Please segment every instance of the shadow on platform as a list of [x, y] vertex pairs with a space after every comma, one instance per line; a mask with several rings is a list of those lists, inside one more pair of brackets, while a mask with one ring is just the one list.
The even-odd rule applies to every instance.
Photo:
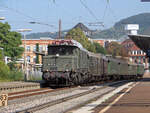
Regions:
[[140, 81], [145, 81], [150, 82], [150, 72], [146, 72], [144, 75], [142, 80]]

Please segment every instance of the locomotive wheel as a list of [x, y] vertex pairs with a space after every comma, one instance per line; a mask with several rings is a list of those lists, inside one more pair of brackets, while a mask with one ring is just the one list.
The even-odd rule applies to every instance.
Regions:
[[70, 76], [71, 80], [70, 82], [74, 85], [75, 85], [79, 84], [78, 77], [78, 73], [74, 72], [76, 73], [72, 73]]

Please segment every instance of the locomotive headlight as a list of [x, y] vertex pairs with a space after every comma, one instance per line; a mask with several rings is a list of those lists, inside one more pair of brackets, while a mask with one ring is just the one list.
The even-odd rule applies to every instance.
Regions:
[[70, 70], [66, 69], [66, 73], [67, 72]]
[[56, 57], [59, 57], [59, 54], [56, 54]]
[[48, 68], [46, 71], [48, 72]]

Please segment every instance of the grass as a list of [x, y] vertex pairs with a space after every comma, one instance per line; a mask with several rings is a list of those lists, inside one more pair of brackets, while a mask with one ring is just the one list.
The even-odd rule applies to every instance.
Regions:
[[33, 81], [40, 80], [42, 80], [42, 77], [39, 77], [29, 76], [29, 79]]

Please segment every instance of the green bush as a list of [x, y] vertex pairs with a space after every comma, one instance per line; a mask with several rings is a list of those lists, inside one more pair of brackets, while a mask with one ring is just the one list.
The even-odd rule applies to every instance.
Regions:
[[13, 61], [7, 64], [9, 66], [10, 70], [16, 70], [17, 69], [15, 65], [16, 65], [16, 62]]
[[100, 43], [94, 42], [93, 45], [95, 46], [96, 52], [97, 53], [101, 53], [105, 55], [107, 54], [107, 53], [106, 49], [99, 44]]
[[14, 71], [11, 71], [9, 75], [9, 79], [13, 80], [14, 81], [19, 81], [23, 80], [23, 73], [21, 71], [17, 71], [13, 70]]
[[9, 79], [10, 71], [9, 67], [2, 61], [0, 61], [0, 79]]
[[8, 67], [11, 65], [7, 66], [3, 61], [0, 61], [0, 80], [3, 81], [18, 81], [23, 80], [23, 73], [22, 72], [17, 70], [17, 67], [16, 69], [13, 67], [14, 68], [10, 67], [12, 68]]

